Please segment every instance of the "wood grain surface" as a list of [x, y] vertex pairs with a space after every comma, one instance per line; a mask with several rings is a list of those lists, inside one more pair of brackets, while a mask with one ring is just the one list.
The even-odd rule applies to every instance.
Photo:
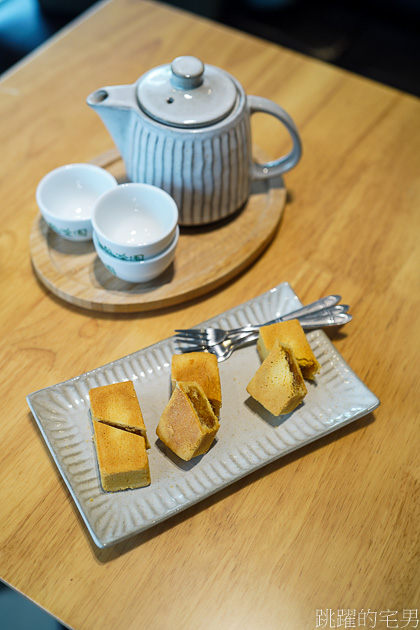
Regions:
[[[376, 627], [387, 628], [386, 611], [395, 612], [393, 627], [413, 627], [419, 604], [419, 390], [417, 368], [419, 350], [420, 104], [416, 98], [165, 5], [139, 0], [112, 0], [92, 10], [49, 43], [3, 76], [0, 84], [1, 272], [1, 394], [0, 577], [74, 629], [231, 630], [292, 630], [336, 627], [340, 609], [377, 615]], [[350, 304], [354, 321], [330, 337], [341, 355], [383, 403], [373, 414], [260, 470], [171, 519], [111, 549], [98, 550], [91, 541], [71, 497], [54, 464], [25, 402], [27, 393], [66, 380], [172, 335], [174, 328], [191, 326], [288, 280], [303, 303], [337, 292]], [[284, 178], [289, 197], [281, 223], [271, 243], [252, 265], [221, 288], [184, 304], [143, 313], [96, 313], [66, 303], [47, 290], [33, 272], [29, 248], [30, 232], [38, 212], [35, 201], [36, 184], [46, 172], [63, 163], [86, 161], [112, 148], [112, 141], [98, 117], [85, 105], [86, 96], [100, 86], [134, 82], [147, 69], [190, 53], [235, 75], [248, 93], [273, 99], [288, 111], [301, 131], [303, 160]], [[253, 140], [272, 160], [288, 148], [288, 137], [272, 118], [256, 115], [252, 121]]]

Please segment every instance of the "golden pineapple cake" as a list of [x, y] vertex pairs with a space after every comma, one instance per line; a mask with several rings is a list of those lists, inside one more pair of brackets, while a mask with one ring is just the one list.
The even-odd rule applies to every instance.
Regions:
[[307, 339], [304, 331], [299, 321], [296, 319], [292, 320], [280, 322], [261, 327], [259, 333], [259, 337], [257, 343], [257, 347], [261, 360], [264, 361], [273, 346], [276, 339], [292, 348], [296, 359], [300, 367], [303, 377], [312, 381], [321, 368], [315, 356]]
[[275, 416], [291, 413], [301, 403], [307, 392], [300, 368], [290, 347], [282, 344], [276, 339], [270, 351], [249, 383], [246, 389], [249, 394]]
[[132, 380], [93, 388], [89, 392], [90, 404], [92, 420], [108, 424], [141, 435], [145, 440], [146, 444], [146, 448], [151, 448], [147, 438], [146, 428], [139, 403]]
[[102, 487], [106, 491], [112, 492], [143, 487], [151, 483], [149, 466], [145, 438], [138, 434], [101, 422], [93, 420], [94, 438]]
[[156, 432], [161, 441], [178, 456], [187, 462], [192, 458], [207, 452], [213, 442], [220, 425], [210, 403], [201, 386], [196, 382], [182, 382], [178, 381], [159, 421]]
[[197, 382], [203, 389], [212, 406], [215, 415], [219, 416], [221, 406], [222, 402], [219, 370], [217, 358], [214, 354], [207, 352], [190, 352], [192, 353], [178, 354], [173, 355], [171, 369], [172, 390], [174, 390], [177, 382]]

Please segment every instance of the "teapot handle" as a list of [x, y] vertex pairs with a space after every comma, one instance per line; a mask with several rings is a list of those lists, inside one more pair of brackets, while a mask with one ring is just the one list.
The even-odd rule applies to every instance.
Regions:
[[293, 145], [292, 150], [287, 154], [273, 161], [264, 164], [260, 164], [253, 162], [251, 168], [251, 178], [253, 181], [276, 177], [292, 169], [299, 161], [301, 156], [302, 150], [300, 138], [295, 123], [287, 112], [271, 100], [262, 97], [249, 95], [247, 98], [250, 112], [250, 116], [254, 113], [266, 113], [275, 117], [287, 128], [292, 139]]

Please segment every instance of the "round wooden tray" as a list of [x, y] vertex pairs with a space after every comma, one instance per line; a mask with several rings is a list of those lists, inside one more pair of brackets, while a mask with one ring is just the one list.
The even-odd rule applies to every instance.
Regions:
[[[32, 226], [30, 237], [30, 252], [34, 270], [42, 283], [54, 294], [69, 303], [92, 310], [115, 312], [140, 312], [175, 305], [204, 294], [222, 285], [249, 266], [267, 246], [273, 237], [282, 215], [286, 200], [286, 193], [282, 178], [259, 183], [259, 189], [253, 191], [246, 206], [230, 219], [213, 225], [197, 228], [182, 228], [174, 262], [160, 277], [147, 283], [131, 284], [117, 278], [110, 273], [98, 258], [92, 242], [74, 242], [63, 239], [49, 229], [42, 217], [38, 215]], [[117, 151], [113, 149], [91, 161], [111, 171], [119, 182], [125, 181], [124, 165]]]

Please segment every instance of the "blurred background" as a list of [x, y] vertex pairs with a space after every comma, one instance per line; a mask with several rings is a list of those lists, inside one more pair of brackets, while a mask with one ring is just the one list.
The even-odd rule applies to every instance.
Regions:
[[[170, 4], [263, 38], [415, 95], [420, 97], [420, 0], [166, 0], [166, 4]], [[98, 0], [0, 0], [0, 74], [6, 70], [91, 6]]]
[[[165, 2], [257, 36], [420, 97], [420, 0], [170, 0]], [[98, 0], [0, 0], [0, 74], [5, 72], [94, 4]], [[0, 582], [0, 626], [2, 630], [58, 630], [63, 627], [53, 618], [19, 594]]]

